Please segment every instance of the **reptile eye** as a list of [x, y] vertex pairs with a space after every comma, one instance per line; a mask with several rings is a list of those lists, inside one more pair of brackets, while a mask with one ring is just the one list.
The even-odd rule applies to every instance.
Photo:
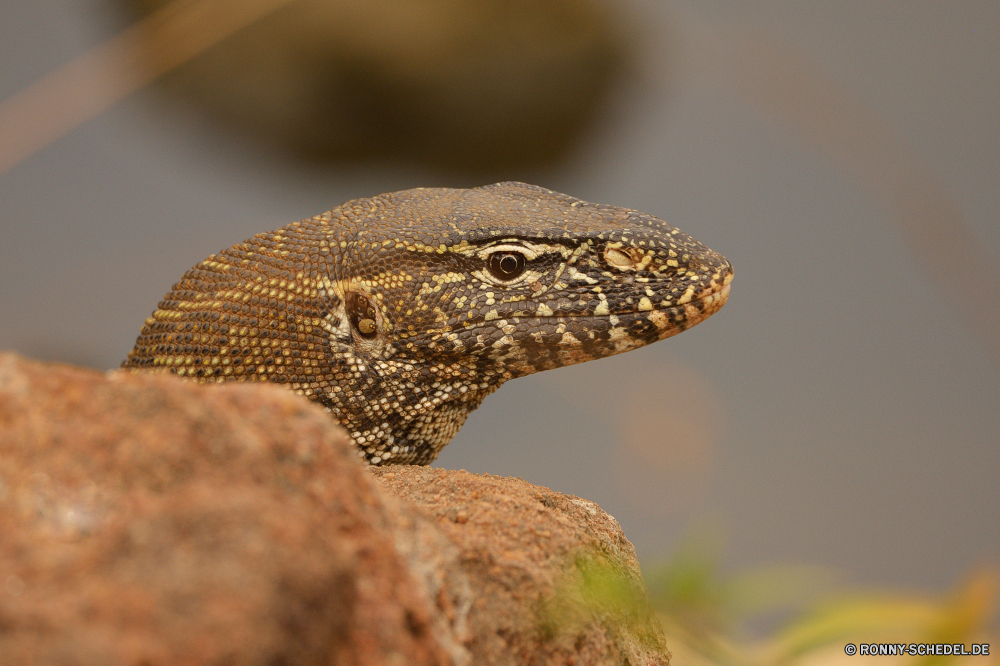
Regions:
[[521, 275], [525, 269], [525, 259], [524, 255], [517, 252], [501, 251], [490, 255], [488, 261], [488, 268], [491, 274], [498, 279], [506, 281], [512, 280]]
[[363, 338], [370, 339], [374, 338], [378, 334], [377, 318], [374, 304], [366, 297], [360, 294], [355, 293], [349, 295], [347, 299], [347, 311], [352, 326]]

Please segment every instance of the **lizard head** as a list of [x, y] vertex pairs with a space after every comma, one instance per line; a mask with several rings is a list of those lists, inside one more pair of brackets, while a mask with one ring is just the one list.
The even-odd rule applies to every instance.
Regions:
[[723, 257], [662, 220], [631, 210], [589, 203], [541, 188], [517, 183], [502, 183], [474, 189], [416, 189], [352, 201], [323, 214], [252, 238], [207, 258], [184, 274], [148, 320], [123, 366], [137, 372], [165, 372], [198, 382], [261, 381], [281, 383], [323, 405], [351, 435], [362, 457], [372, 463], [430, 463], [484, 398], [510, 378], [623, 352], [687, 330], [720, 309], [727, 297], [733, 269]]
[[617, 354], [669, 337], [696, 325], [720, 309], [728, 296], [733, 269], [725, 258], [661, 219], [632, 210], [591, 203], [523, 183], [501, 183], [471, 190], [422, 189], [399, 192], [369, 200], [349, 218], [357, 231], [358, 250], [345, 253], [341, 272], [352, 277], [340, 282], [345, 304], [343, 327], [356, 347], [375, 357], [449, 366], [456, 363], [483, 377], [492, 389], [505, 380], [539, 371]]

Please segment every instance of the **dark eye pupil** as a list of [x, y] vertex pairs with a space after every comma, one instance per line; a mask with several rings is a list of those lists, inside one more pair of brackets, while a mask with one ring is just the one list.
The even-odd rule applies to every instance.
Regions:
[[514, 273], [517, 269], [517, 259], [512, 255], [504, 255], [500, 261], [500, 270], [505, 273], [508, 274]]
[[499, 279], [506, 280], [510, 280], [515, 278], [524, 272], [525, 266], [525, 258], [522, 254], [513, 252], [498, 252], [493, 254], [489, 258], [488, 267], [491, 273]]

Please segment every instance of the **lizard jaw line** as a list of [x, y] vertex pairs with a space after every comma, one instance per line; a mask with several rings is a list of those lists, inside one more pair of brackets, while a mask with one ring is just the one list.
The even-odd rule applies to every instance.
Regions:
[[[525, 311], [521, 313], [509, 313], [488, 321], [508, 321], [514, 319], [535, 319], [545, 321], [565, 319], [592, 318], [598, 318], [607, 319], [613, 316], [617, 317], [646, 314], [656, 312], [675, 312], [690, 306], [695, 306], [699, 304], [716, 305], [713, 313], [723, 306], [728, 299], [730, 291], [730, 280], [727, 280], [723, 286], [699, 297], [683, 303], [676, 303], [668, 305], [662, 305], [645, 310], [636, 309], [605, 314], [581, 313], [554, 313], [550, 315], [540, 315], [535, 312]], [[484, 320], [475, 320], [472, 324], [483, 324]]]

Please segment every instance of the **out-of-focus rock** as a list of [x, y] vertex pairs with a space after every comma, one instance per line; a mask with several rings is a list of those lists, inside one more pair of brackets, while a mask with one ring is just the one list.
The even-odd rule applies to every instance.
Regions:
[[670, 658], [648, 601], [633, 550], [614, 519], [589, 502], [512, 479], [416, 467], [365, 468], [345, 433], [317, 406], [282, 387], [260, 384], [196, 385], [168, 376], [101, 373], [0, 354], [0, 664], [164, 666], [169, 664], [348, 665], [495, 664], [665, 666]]
[[[242, 133], [311, 159], [349, 161], [389, 159], [413, 161], [455, 171], [501, 176], [513, 169], [538, 168], [560, 160], [573, 147], [632, 60], [633, 43], [616, 3], [598, 0], [296, 0], [223, 41], [162, 79], [163, 86]], [[175, 42], [152, 35], [148, 45], [152, 61], [162, 61]], [[118, 0], [140, 15], [164, 6], [169, 0]], [[207, 35], [211, 28], [197, 24], [191, 28]]]
[[457, 564], [469, 579], [475, 600], [468, 615], [473, 663], [504, 665], [667, 665], [669, 658], [661, 628], [649, 604], [635, 552], [616, 521], [592, 502], [546, 489], [517, 479], [422, 467], [372, 467], [374, 476], [388, 491], [428, 514], [460, 549]]
[[425, 593], [396, 550], [398, 516], [357, 459], [353, 446], [323, 411], [283, 388], [234, 384], [206, 388], [167, 378], [96, 372], [32, 362], [0, 354], [0, 664], [260, 664], [447, 664], [465, 651], [443, 636]]

